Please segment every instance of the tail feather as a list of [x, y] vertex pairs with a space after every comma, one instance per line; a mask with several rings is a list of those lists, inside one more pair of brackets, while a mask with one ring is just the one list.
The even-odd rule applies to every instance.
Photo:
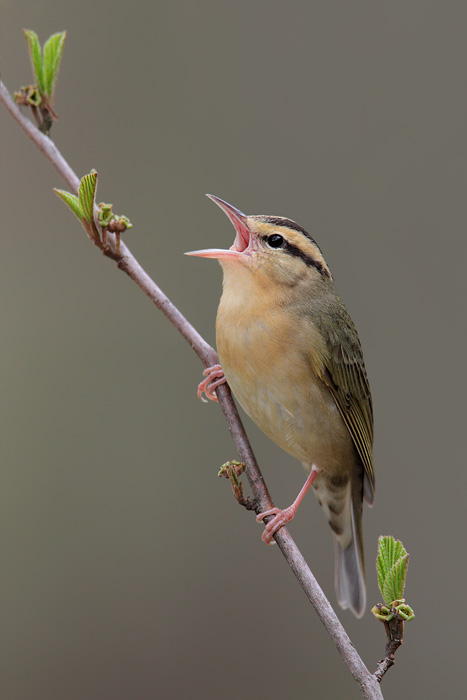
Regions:
[[362, 506], [364, 494], [363, 468], [354, 471], [345, 484], [340, 487], [331, 479], [317, 478], [313, 485], [314, 492], [327, 518], [333, 534], [335, 553], [335, 585], [338, 602], [343, 609], [350, 609], [358, 618], [363, 615], [366, 603], [365, 574], [362, 529]]
[[350, 511], [351, 519], [352, 537], [350, 543], [344, 548], [339, 542], [338, 538], [334, 534], [335, 550], [335, 585], [337, 598], [340, 606], [344, 609], [349, 609], [359, 618], [363, 615], [366, 605], [366, 598], [365, 575], [361, 519], [361, 499], [359, 505], [355, 503], [354, 496], [351, 500], [351, 507]]

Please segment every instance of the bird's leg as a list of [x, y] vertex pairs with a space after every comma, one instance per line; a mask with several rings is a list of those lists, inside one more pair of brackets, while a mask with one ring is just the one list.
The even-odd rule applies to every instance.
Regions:
[[287, 508], [283, 510], [275, 507], [259, 514], [256, 519], [260, 523], [266, 516], [273, 515], [276, 516], [268, 522], [262, 535], [262, 539], [267, 545], [275, 544], [273, 537], [276, 532], [283, 526], [294, 518], [299, 506], [305, 495], [318, 475], [319, 471], [315, 465], [313, 465], [310, 473], [305, 483], [294, 502]]
[[217, 387], [227, 382], [224, 373], [220, 364], [216, 364], [203, 370], [203, 376], [207, 377], [198, 386], [197, 394], [199, 399], [207, 404], [207, 400], [203, 396], [203, 392], [208, 399], [218, 402], [217, 396], [214, 392]]

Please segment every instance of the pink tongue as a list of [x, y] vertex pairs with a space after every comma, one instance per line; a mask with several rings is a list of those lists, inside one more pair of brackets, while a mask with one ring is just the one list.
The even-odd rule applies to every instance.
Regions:
[[230, 250], [235, 250], [239, 252], [244, 252], [248, 246], [250, 238], [248, 229], [243, 225], [245, 224], [235, 221], [234, 223], [236, 230], [236, 237], [233, 245]]
[[234, 243], [230, 249], [241, 253], [245, 250], [245, 246], [243, 245], [243, 241], [241, 237], [237, 234]]

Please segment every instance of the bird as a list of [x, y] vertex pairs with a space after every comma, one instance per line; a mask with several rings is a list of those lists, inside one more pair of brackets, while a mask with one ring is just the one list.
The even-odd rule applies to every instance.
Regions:
[[213, 195], [207, 195], [229, 218], [235, 229], [235, 241], [228, 250], [214, 248], [187, 252], [190, 256], [218, 259], [223, 269], [223, 290], [216, 317], [216, 338], [219, 363], [203, 371], [205, 378], [198, 387], [198, 397], [217, 400], [216, 388], [226, 381], [244, 410], [264, 433], [285, 451], [301, 461], [307, 474], [306, 482], [292, 505], [285, 509], [273, 508], [258, 515], [259, 522], [269, 515], [274, 516], [266, 525], [262, 538], [267, 544], [274, 544], [274, 533], [293, 518], [305, 494], [312, 488], [332, 530], [335, 553], [335, 588], [339, 605], [361, 618], [366, 606], [365, 571], [362, 528], [362, 503], [373, 504], [375, 487], [373, 452], [373, 412], [371, 395], [360, 341], [354, 323], [335, 289], [332, 274], [320, 248], [312, 236], [291, 219], [278, 216], [246, 215], [232, 205]]

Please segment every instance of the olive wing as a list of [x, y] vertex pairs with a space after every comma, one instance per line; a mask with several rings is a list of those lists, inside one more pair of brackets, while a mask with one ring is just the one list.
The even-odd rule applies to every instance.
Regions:
[[373, 415], [371, 394], [360, 343], [356, 329], [344, 305], [340, 300], [332, 305], [332, 312], [326, 314], [326, 322], [322, 323], [320, 330], [325, 341], [327, 353], [324, 359], [325, 370], [322, 378], [328, 387], [347, 427], [363, 464], [365, 473], [364, 498], [370, 505], [373, 501], [375, 485], [375, 477], [373, 455]]

